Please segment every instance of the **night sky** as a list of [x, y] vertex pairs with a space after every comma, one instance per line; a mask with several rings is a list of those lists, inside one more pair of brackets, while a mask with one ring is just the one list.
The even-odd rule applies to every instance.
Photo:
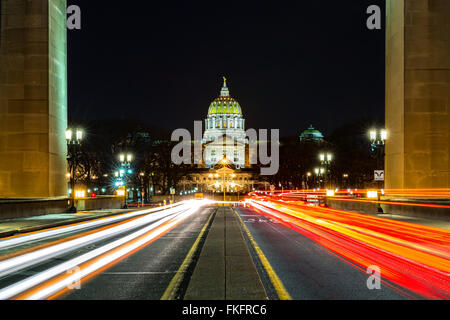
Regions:
[[205, 119], [210, 103], [219, 95], [223, 76], [227, 76], [231, 94], [241, 105], [248, 128], [281, 129], [281, 136], [298, 135], [311, 124], [326, 134], [351, 120], [367, 116], [383, 117], [385, 100], [384, 29], [372, 31], [366, 28], [367, 6], [378, 3], [384, 9], [384, 1], [299, 1], [283, 4], [272, 0], [271, 5], [260, 2], [211, 1], [207, 2], [188, 1], [167, 3], [150, 1], [124, 2], [81, 0], [68, 0], [68, 4], [78, 4], [82, 11], [82, 30], [68, 32], [69, 96], [69, 121], [83, 121], [113, 118], [136, 119], [167, 129], [186, 128], [193, 131], [193, 121]]

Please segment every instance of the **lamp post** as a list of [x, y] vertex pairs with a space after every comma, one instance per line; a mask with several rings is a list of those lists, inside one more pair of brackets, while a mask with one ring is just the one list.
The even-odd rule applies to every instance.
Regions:
[[[225, 170], [223, 170], [222, 174], [222, 178], [223, 198], [224, 203], [226, 200], [227, 176], [225, 172]], [[222, 168], [227, 167], [229, 163], [226, 157], [224, 157], [221, 161], [220, 163]], [[215, 185], [217, 189], [218, 187], [219, 189], [220, 185], [218, 181], [219, 175], [217, 172], [214, 176], [217, 180]], [[230, 173], [231, 180], [235, 178], [236, 176], [233, 172], [231, 175]], [[213, 177], [213, 176], [211, 173], [209, 176], [210, 178]], [[229, 185], [232, 186], [232, 184], [237, 185], [232, 182], [233, 183]], [[224, 205], [225, 207], [225, 202]]]
[[345, 173], [342, 175], [345, 188], [346, 189], [348, 188], [348, 184], [349, 174]]
[[306, 188], [308, 191], [310, 187], [309, 186], [309, 179], [312, 175], [312, 174], [311, 172], [307, 172], [306, 175]]
[[81, 129], [72, 130], [70, 128], [66, 130], [65, 135], [67, 146], [68, 153], [67, 160], [69, 164], [69, 172], [68, 174], [70, 181], [71, 192], [70, 197], [70, 204], [69, 213], [77, 213], [75, 194], [76, 173], [78, 168], [79, 162], [79, 158], [81, 154], [81, 143], [83, 139], [84, 134]]
[[[385, 156], [385, 146], [387, 138], [387, 132], [384, 128], [380, 130], [372, 130], [369, 132], [371, 144], [371, 151], [377, 161], [377, 170], [384, 170], [384, 165], [382, 168], [382, 164]], [[381, 194], [382, 184], [384, 181], [377, 180], [378, 188], [377, 196], [378, 202], [378, 212], [383, 213], [380, 202], [381, 198]]]
[[131, 163], [133, 159], [133, 155], [129, 153], [127, 154], [121, 154], [119, 155], [119, 159], [121, 166], [120, 175], [121, 179], [123, 176], [124, 180], [125, 198], [124, 209], [128, 209], [127, 202], [127, 177], [126, 179], [127, 174], [132, 174], [131, 165]]
[[[224, 199], [224, 203], [226, 200], [226, 192], [225, 175], [225, 170], [223, 173], [223, 185]], [[228, 161], [226, 157], [224, 157], [224, 159], [222, 161], [222, 167], [223, 167], [227, 166], [228, 162]], [[225, 207], [225, 202], [224, 205]]]
[[315, 170], [314, 171], [319, 180], [319, 190], [321, 187], [321, 183], [322, 179], [321, 179], [322, 177], [325, 173], [325, 169], [323, 168], [315, 168]]
[[326, 184], [328, 184], [328, 187], [331, 188], [330, 170], [330, 166], [333, 159], [333, 155], [330, 153], [323, 153], [319, 155], [319, 158], [322, 166], [325, 166], [325, 171], [326, 169], [325, 176]]

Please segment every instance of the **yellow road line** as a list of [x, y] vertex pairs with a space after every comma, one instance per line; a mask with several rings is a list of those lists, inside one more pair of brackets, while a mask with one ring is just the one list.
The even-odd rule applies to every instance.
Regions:
[[185, 258], [174, 277], [172, 279], [161, 298], [161, 300], [174, 300], [177, 292], [184, 278], [186, 272], [193, 260], [193, 257], [199, 245], [201, 239], [206, 231], [207, 227], [209, 226], [213, 216], [215, 216], [213, 212], [204, 226], [201, 231], [199, 235], [189, 251]]
[[258, 256], [271, 282], [277, 293], [280, 300], [292, 300], [292, 298], [277, 275], [273, 269], [271, 265], [258, 245], [236, 210], [233, 207], [233, 209], [239, 220], [244, 230], [245, 231], [250, 242]]

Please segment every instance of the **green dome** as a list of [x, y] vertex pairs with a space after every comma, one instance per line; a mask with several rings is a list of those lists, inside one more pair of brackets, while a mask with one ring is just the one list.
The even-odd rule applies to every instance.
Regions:
[[230, 96], [229, 90], [227, 86], [227, 81], [224, 76], [224, 83], [221, 92], [220, 97], [214, 100], [211, 104], [209, 109], [208, 116], [221, 115], [225, 114], [230, 115], [238, 115], [242, 116], [242, 110], [238, 102]]
[[230, 114], [241, 115], [242, 117], [242, 111], [240, 106], [238, 102], [232, 98], [230, 97], [219, 97], [211, 103], [209, 110], [208, 115], [226, 114]]
[[316, 130], [312, 125], [300, 135], [300, 140], [303, 141], [320, 141], [324, 139], [324, 138], [323, 134], [320, 131]]

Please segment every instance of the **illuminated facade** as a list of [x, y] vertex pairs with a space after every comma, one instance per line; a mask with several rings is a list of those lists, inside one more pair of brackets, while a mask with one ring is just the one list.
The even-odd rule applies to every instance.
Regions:
[[187, 194], [186, 192], [199, 192], [218, 195], [222, 197], [224, 192], [237, 195], [249, 192], [259, 188], [264, 189], [270, 188], [268, 182], [260, 181], [259, 177], [255, 170], [249, 165], [249, 153], [248, 140], [246, 136], [245, 125], [245, 121], [240, 104], [230, 96], [230, 92], [227, 85], [227, 81], [224, 77], [224, 83], [219, 97], [211, 103], [205, 123], [205, 131], [203, 137], [204, 164], [182, 179], [178, 186], [178, 191], [180, 195]]
[[214, 100], [210, 106], [207, 119], [205, 121], [205, 131], [203, 141], [205, 152], [205, 168], [212, 168], [225, 158], [238, 169], [245, 168], [246, 150], [247, 143], [245, 129], [245, 120], [243, 117], [242, 110], [238, 102], [230, 96], [230, 94], [225, 77], [224, 82], [221, 92], [220, 97]]
[[67, 149], [64, 132], [67, 128], [67, 89], [66, 0], [15, 0], [13, 1], [0, 1], [1, 10], [0, 59], [0, 198], [38, 198], [63, 197], [67, 196], [66, 165]]

